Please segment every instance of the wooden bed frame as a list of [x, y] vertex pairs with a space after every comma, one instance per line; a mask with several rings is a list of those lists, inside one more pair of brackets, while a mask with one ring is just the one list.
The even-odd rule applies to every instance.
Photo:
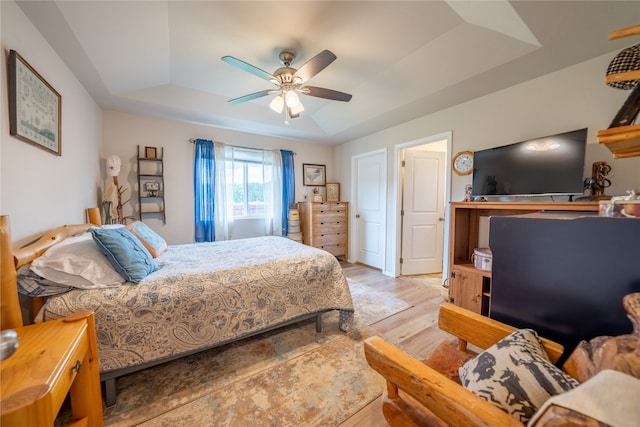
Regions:
[[[99, 208], [88, 208], [87, 212], [88, 224], [64, 225], [47, 232], [34, 242], [16, 250], [12, 250], [12, 245], [9, 216], [0, 216], [1, 281], [0, 306], [1, 315], [0, 330], [15, 328], [24, 325], [18, 296], [17, 279], [16, 269], [40, 256], [55, 244], [60, 242], [67, 238], [85, 232], [93, 225], [102, 225], [100, 218]], [[100, 378], [105, 384], [105, 400], [107, 407], [116, 404], [116, 378], [154, 366], [217, 347], [241, 340], [306, 320], [315, 318], [316, 332], [322, 332], [322, 314], [334, 310], [328, 309], [322, 312], [303, 315], [236, 338], [214, 343], [209, 346], [171, 356], [132, 366], [101, 373]], [[32, 320], [45, 303], [45, 298], [41, 297], [32, 298], [31, 311]]]

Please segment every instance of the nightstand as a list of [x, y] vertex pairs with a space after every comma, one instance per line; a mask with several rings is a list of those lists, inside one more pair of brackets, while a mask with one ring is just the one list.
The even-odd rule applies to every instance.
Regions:
[[1, 421], [2, 427], [53, 426], [59, 410], [69, 391], [73, 421], [72, 426], [102, 427], [104, 425], [95, 328], [93, 313], [84, 311], [60, 320], [54, 320], [16, 328], [19, 341], [18, 349], [12, 356], [0, 362], [0, 405]]

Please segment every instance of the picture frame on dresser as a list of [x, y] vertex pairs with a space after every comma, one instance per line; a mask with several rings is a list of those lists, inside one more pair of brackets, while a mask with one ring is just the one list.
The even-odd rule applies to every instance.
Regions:
[[326, 166], [317, 164], [308, 164], [304, 163], [303, 166], [303, 186], [326, 186]]
[[14, 50], [10, 50], [8, 61], [9, 117], [10, 121], [10, 135], [14, 136], [37, 147], [61, 157], [61, 96], [23, 57]]
[[340, 184], [338, 183], [327, 183], [326, 186], [326, 200], [331, 202], [335, 202], [340, 201]]

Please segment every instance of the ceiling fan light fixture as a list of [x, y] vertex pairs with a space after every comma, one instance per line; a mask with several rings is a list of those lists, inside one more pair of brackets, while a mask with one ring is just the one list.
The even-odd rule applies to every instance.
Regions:
[[298, 96], [294, 90], [288, 90], [285, 94], [285, 99], [286, 103], [289, 108], [296, 108], [300, 103], [299, 97]]
[[281, 95], [278, 95], [270, 102], [269, 107], [274, 111], [277, 113], [281, 113], [283, 109], [285, 101]]
[[292, 114], [292, 116], [299, 116], [299, 115], [304, 109], [303, 105], [301, 102], [297, 102], [299, 103], [294, 107], [290, 107], [290, 110]]

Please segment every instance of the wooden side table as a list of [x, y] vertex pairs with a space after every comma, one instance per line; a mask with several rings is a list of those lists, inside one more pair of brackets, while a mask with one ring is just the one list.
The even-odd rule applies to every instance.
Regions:
[[16, 328], [19, 339], [19, 347], [13, 355], [0, 362], [0, 424], [4, 427], [53, 426], [61, 406], [68, 392], [70, 392], [71, 408], [74, 426], [102, 427], [104, 425], [94, 318], [92, 312], [84, 311], [63, 319], [44, 322]]

